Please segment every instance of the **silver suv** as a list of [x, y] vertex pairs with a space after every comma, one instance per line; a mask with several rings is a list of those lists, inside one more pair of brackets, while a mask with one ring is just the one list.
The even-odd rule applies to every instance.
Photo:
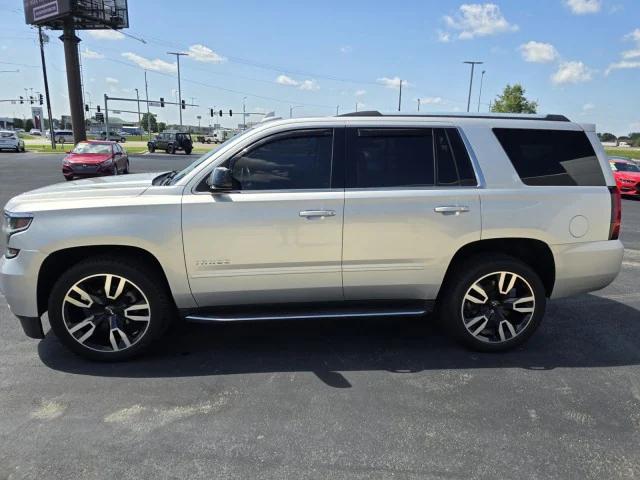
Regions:
[[181, 171], [84, 180], [42, 188], [14, 197], [5, 207], [6, 251], [0, 265], [0, 286], [28, 337], [43, 338], [41, 316], [47, 311], [52, 330], [72, 351], [93, 359], [118, 360], [139, 353], [160, 337], [174, 319], [207, 322], [359, 316], [419, 316], [434, 308], [452, 335], [468, 346], [481, 351], [507, 350], [530, 338], [543, 317], [547, 299], [600, 289], [611, 283], [620, 270], [624, 247], [618, 239], [620, 224], [620, 197], [593, 125], [578, 125], [561, 116], [406, 116], [368, 112], [337, 117], [270, 121], [235, 137]]

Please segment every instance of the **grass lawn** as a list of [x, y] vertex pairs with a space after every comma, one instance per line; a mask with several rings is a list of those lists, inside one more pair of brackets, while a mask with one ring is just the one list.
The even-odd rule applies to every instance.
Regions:
[[605, 150], [608, 155], [613, 156], [627, 157], [635, 159], [640, 159], [640, 148], [606, 148]]

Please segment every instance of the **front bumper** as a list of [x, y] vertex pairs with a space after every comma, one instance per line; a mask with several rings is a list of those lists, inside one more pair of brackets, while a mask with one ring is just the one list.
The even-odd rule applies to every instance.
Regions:
[[0, 292], [4, 295], [12, 313], [18, 317], [26, 334], [33, 338], [42, 338], [42, 329], [37, 299], [37, 281], [40, 268], [45, 256], [38, 251], [22, 250], [15, 258], [8, 259], [3, 255], [0, 259]]

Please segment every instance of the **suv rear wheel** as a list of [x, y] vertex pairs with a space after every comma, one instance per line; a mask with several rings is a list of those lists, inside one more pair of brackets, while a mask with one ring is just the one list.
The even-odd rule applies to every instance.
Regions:
[[545, 289], [538, 275], [525, 263], [515, 258], [504, 255], [487, 254], [467, 260], [452, 273], [451, 277], [446, 283], [440, 311], [442, 321], [453, 336], [462, 343], [475, 350], [488, 352], [508, 350], [523, 343], [534, 333], [543, 318], [546, 304]]
[[175, 154], [176, 152], [176, 146], [174, 144], [170, 144], [167, 149], [167, 153], [171, 154]]
[[49, 319], [52, 329], [61, 342], [74, 352], [89, 359], [112, 361], [128, 359], [142, 352], [163, 333], [170, 320], [169, 312], [173, 311], [168, 294], [162, 286], [150, 279], [157, 278], [157, 273], [143, 263], [111, 257], [101, 257], [83, 261], [63, 273], [53, 287], [48, 304]]

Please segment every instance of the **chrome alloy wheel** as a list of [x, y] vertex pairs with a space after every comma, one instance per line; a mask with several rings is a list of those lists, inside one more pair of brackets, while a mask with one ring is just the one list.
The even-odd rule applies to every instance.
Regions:
[[62, 317], [67, 331], [77, 342], [90, 349], [102, 352], [115, 352], [127, 349], [138, 342], [146, 333], [150, 325], [151, 313], [149, 301], [143, 291], [131, 281], [122, 276], [102, 273], [86, 277], [77, 282], [67, 291], [62, 304]]
[[511, 340], [525, 331], [531, 320], [535, 311], [535, 296], [531, 285], [521, 276], [512, 272], [500, 271], [485, 275], [472, 284], [464, 296], [461, 310], [464, 326], [470, 334], [479, 340], [488, 343], [499, 343]]

